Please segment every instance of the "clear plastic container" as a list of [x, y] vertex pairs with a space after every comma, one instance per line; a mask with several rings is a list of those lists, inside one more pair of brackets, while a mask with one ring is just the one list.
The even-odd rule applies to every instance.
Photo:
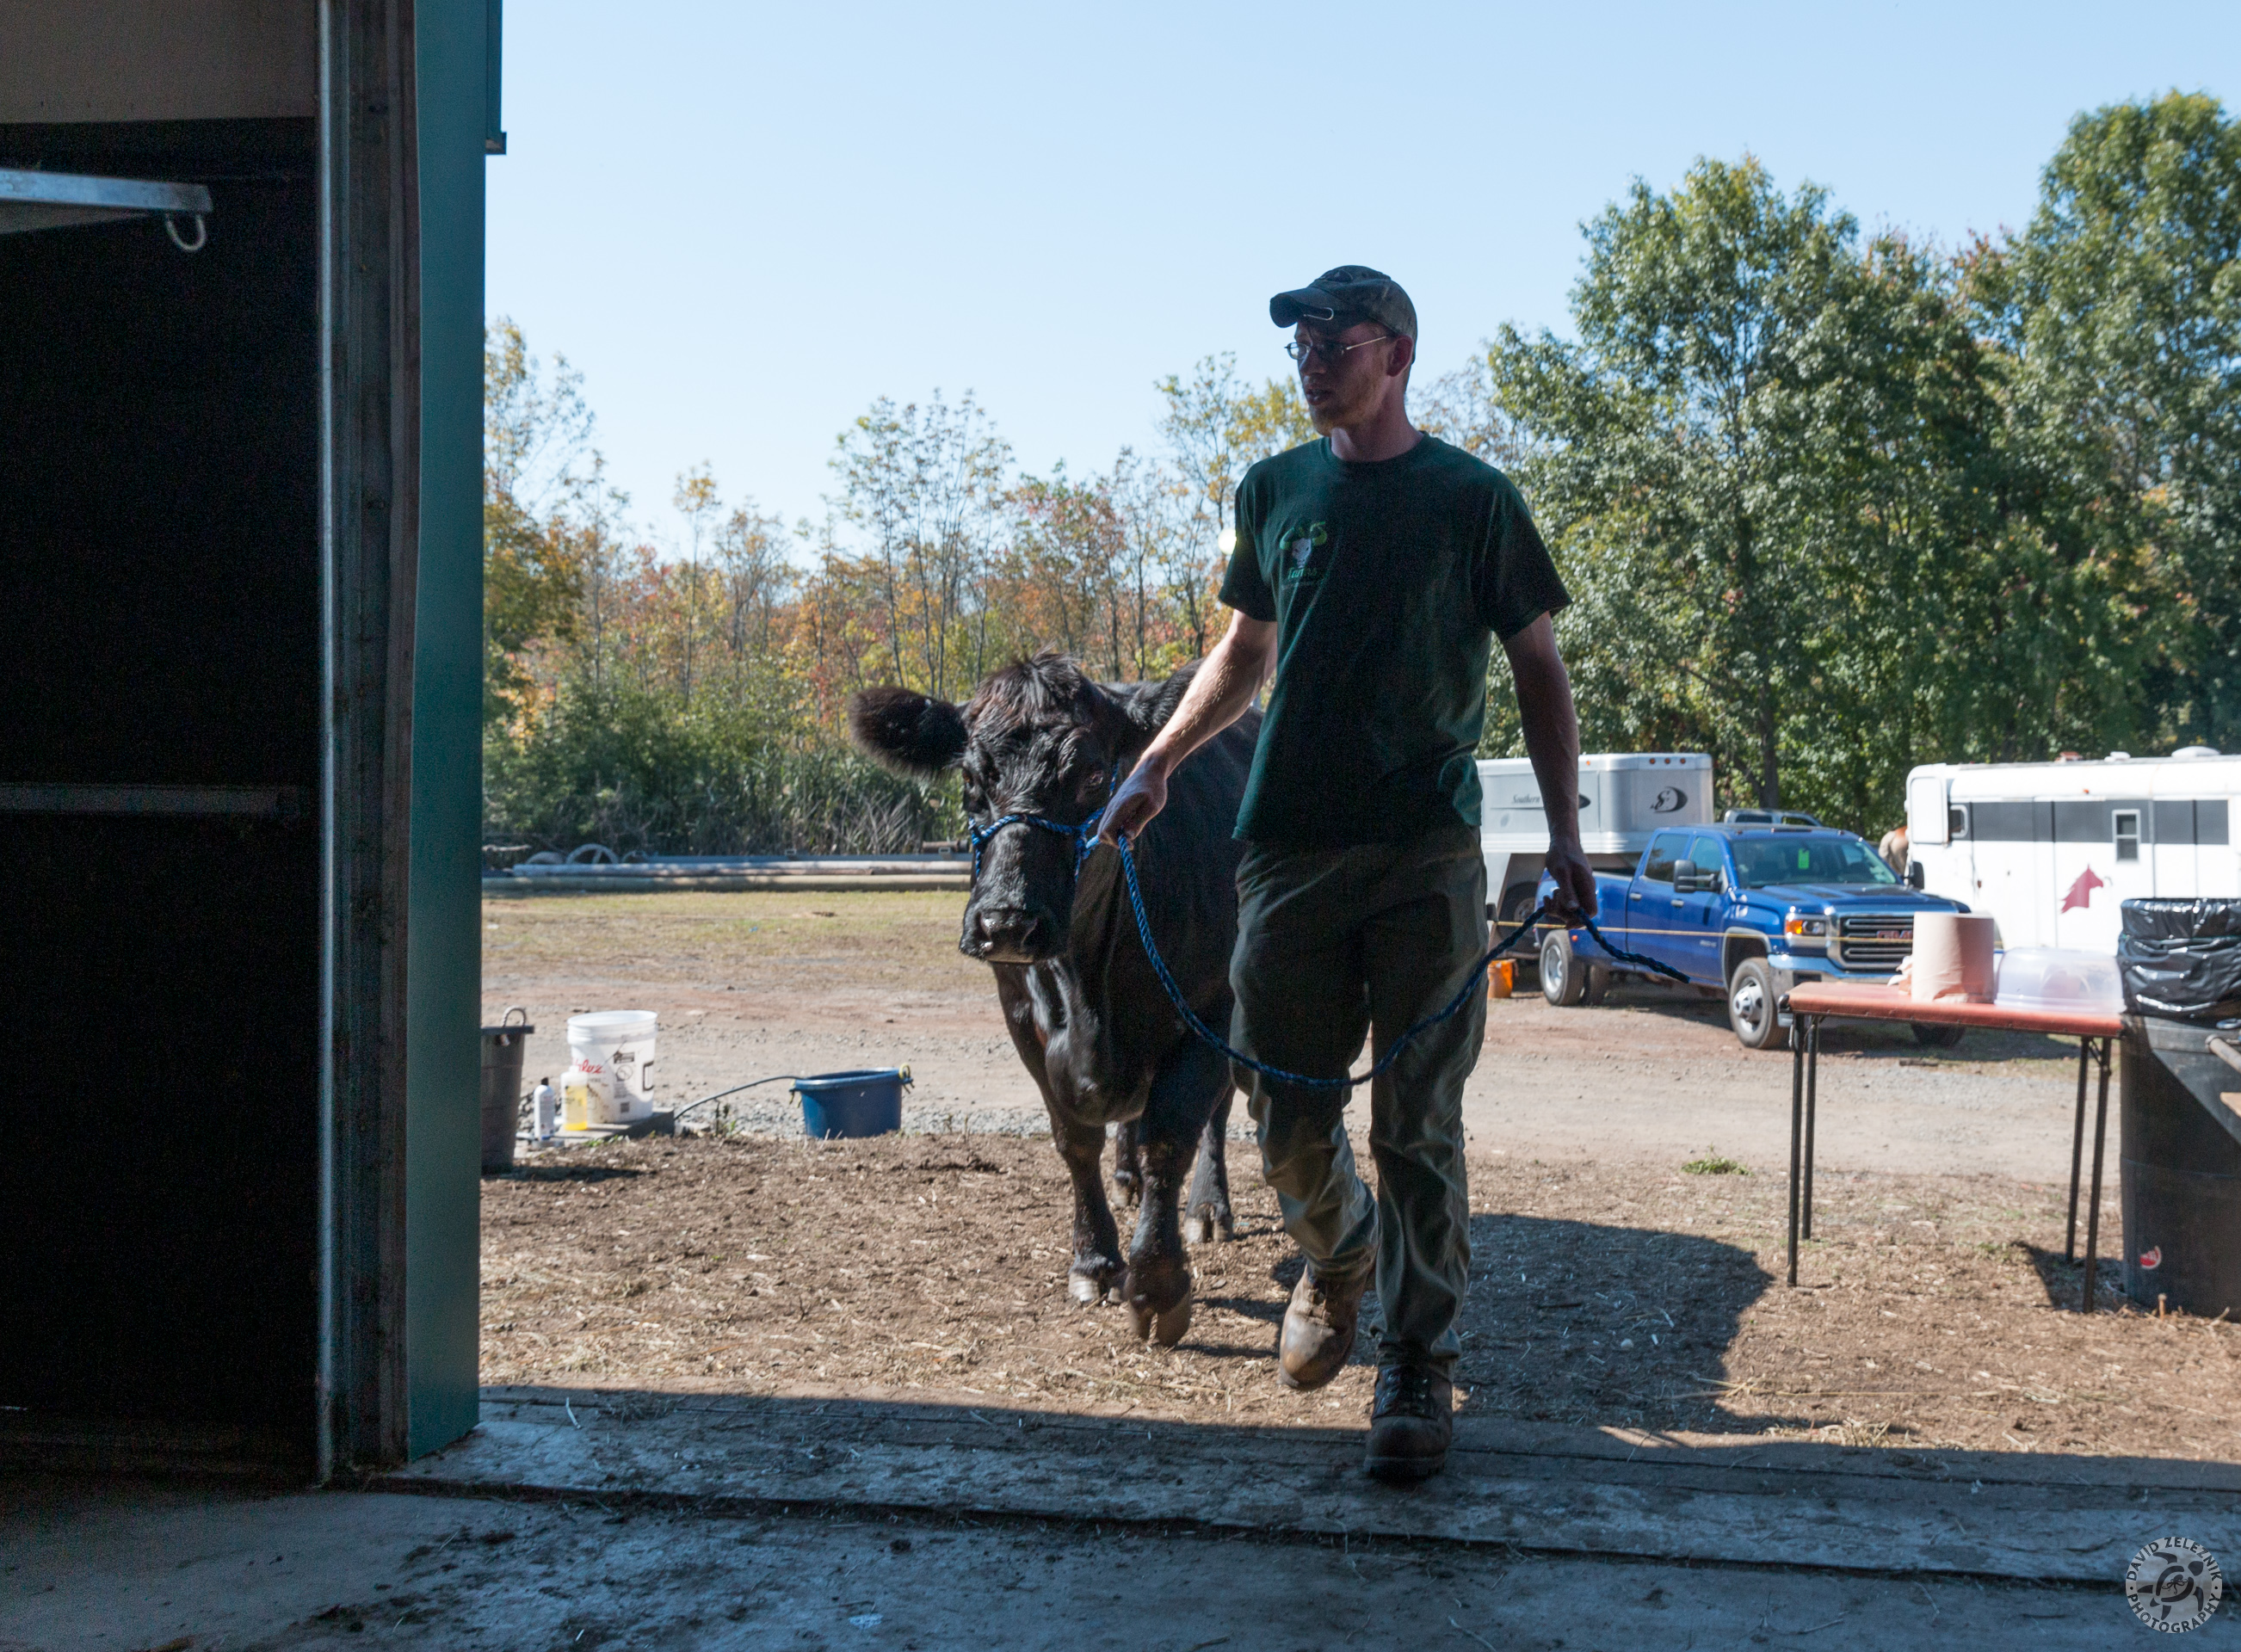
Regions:
[[2116, 956], [2084, 951], [2044, 948], [2018, 948], [2004, 952], [1999, 958], [1995, 1003], [1999, 1007], [2039, 1010], [2119, 1013], [2125, 1007]]

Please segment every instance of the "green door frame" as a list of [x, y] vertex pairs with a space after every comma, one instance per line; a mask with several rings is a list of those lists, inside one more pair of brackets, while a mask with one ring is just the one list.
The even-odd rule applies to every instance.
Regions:
[[396, 1463], [457, 1440], [478, 1421], [481, 302], [489, 14], [485, 0], [322, 0], [320, 15], [323, 749], [320, 1478]]

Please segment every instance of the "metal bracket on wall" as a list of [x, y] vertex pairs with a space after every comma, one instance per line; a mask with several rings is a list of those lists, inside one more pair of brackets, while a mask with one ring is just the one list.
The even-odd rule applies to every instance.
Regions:
[[291, 821], [304, 818], [307, 802], [306, 788], [286, 786], [158, 786], [55, 783], [0, 783], [0, 814], [138, 816], [204, 818], [226, 817]]
[[485, 0], [485, 154], [502, 157], [507, 153], [507, 136], [502, 122], [503, 0]]
[[[97, 224], [151, 214], [162, 214], [171, 240], [184, 252], [198, 251], [207, 240], [206, 216], [213, 211], [209, 191], [200, 184], [56, 173], [19, 169], [0, 169], [0, 235]], [[195, 238], [191, 242], [181, 235], [177, 222], [185, 217], [195, 220]]]

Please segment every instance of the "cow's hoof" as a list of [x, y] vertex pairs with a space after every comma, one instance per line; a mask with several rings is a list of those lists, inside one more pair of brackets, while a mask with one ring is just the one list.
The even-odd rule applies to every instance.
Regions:
[[1136, 1338], [1165, 1348], [1177, 1346], [1190, 1328], [1193, 1316], [1193, 1298], [1188, 1297], [1164, 1311], [1153, 1312], [1147, 1305], [1131, 1301], [1127, 1305], [1132, 1330]]
[[1217, 1214], [1202, 1210], [1188, 1215], [1182, 1227], [1186, 1244], [1195, 1246], [1219, 1241], [1226, 1242], [1235, 1239], [1234, 1218], [1226, 1210]]
[[1186, 1298], [1183, 1301], [1164, 1313], [1154, 1316], [1149, 1340], [1158, 1347], [1172, 1348], [1179, 1344], [1190, 1328], [1193, 1317], [1194, 1299]]

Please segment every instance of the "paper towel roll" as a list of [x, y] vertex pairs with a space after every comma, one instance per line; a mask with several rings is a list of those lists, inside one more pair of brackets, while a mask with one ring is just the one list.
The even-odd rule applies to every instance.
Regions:
[[1927, 912], [1917, 913], [1914, 927], [1910, 970], [1911, 995], [1917, 1001], [1952, 1000], [1990, 1003], [1995, 1000], [1997, 980], [1994, 953], [1994, 920], [1990, 914]]

